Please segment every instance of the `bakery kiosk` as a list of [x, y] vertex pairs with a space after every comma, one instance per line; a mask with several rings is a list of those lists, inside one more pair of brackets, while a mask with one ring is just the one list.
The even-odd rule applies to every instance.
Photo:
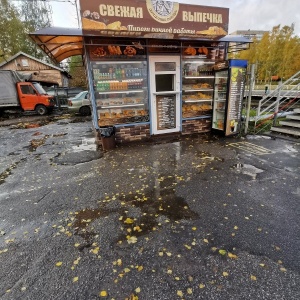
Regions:
[[228, 31], [229, 9], [225, 8], [183, 4], [169, 1], [139, 0], [95, 0], [85, 1], [81, 0], [80, 4], [84, 47], [84, 57], [89, 83], [89, 87], [93, 112], [93, 121], [95, 129], [100, 135], [102, 129], [111, 126], [115, 127], [115, 138], [117, 143], [148, 140], [155, 136], [170, 134], [186, 135], [190, 134], [210, 132], [212, 127], [212, 114], [215, 74], [215, 66], [225, 61], [227, 56], [227, 43], [221, 41]]

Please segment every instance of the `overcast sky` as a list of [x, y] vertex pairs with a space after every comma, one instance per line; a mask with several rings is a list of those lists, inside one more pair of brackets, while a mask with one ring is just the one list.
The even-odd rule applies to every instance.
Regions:
[[[285, 25], [290, 26], [293, 22], [295, 25], [295, 33], [300, 37], [300, 4], [299, 0], [216, 0], [178, 0], [173, 2], [220, 7], [225, 7], [229, 8], [229, 34], [237, 30], [263, 30], [270, 31], [273, 27], [278, 25], [285, 26]], [[76, 6], [73, 4], [75, 0], [71, 0], [68, 2], [54, 2], [50, 1], [53, 11], [53, 26], [64, 27], [78, 27], [78, 22], [76, 16]], [[123, 2], [120, 0], [120, 4]]]

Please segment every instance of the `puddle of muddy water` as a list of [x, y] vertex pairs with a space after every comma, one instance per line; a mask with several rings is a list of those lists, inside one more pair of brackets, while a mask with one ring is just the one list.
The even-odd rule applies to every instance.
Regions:
[[259, 174], [265, 171], [254, 166], [249, 164], [243, 164], [237, 163], [239, 164], [235, 164], [233, 167], [238, 173], [242, 173], [242, 174], [250, 176], [253, 179], [251, 180], [256, 180], [258, 174]]
[[[76, 212], [75, 220], [72, 226], [74, 229], [76, 234], [85, 239], [87, 245], [91, 245], [93, 238], [96, 234], [89, 229], [89, 225], [96, 220], [108, 216], [113, 213], [118, 213], [119, 215], [120, 228], [122, 228], [123, 234], [117, 238], [117, 241], [126, 241], [128, 234], [137, 237], [152, 233], [154, 228], [158, 226], [162, 217], [170, 222], [176, 222], [184, 219], [189, 220], [196, 219], [199, 215], [190, 209], [188, 204], [183, 197], [177, 196], [172, 184], [176, 181], [175, 176], [165, 176], [165, 179], [160, 182], [160, 187], [156, 189], [146, 191], [143, 193], [130, 193], [126, 195], [120, 195], [116, 201], [119, 201], [124, 204], [119, 208], [111, 210], [105, 207], [94, 209], [85, 209], [77, 213]], [[138, 217], [134, 212], [134, 216], [129, 214], [130, 208], [138, 208]], [[125, 222], [128, 217], [131, 221], [129, 222]]]

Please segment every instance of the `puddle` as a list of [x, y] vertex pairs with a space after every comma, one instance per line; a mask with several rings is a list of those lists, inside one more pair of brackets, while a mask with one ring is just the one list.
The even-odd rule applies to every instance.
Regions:
[[241, 173], [249, 176], [253, 179], [251, 180], [256, 180], [257, 175], [265, 171], [254, 166], [249, 164], [241, 164], [239, 163], [233, 166], [233, 168], [239, 173]]
[[97, 144], [95, 142], [95, 138], [82, 138], [82, 142], [81, 144], [77, 146], [73, 146], [72, 148], [73, 152], [88, 151], [97, 151]]
[[[122, 232], [121, 236], [117, 237], [116, 241], [126, 241], [128, 234], [137, 237], [149, 234], [159, 228], [162, 223], [176, 222], [182, 220], [192, 220], [198, 218], [198, 214], [191, 210], [184, 198], [177, 196], [173, 188], [173, 184], [176, 180], [175, 176], [166, 176], [164, 180], [160, 181], [160, 185], [157, 189], [145, 191], [144, 193], [132, 193], [125, 195], [121, 195], [116, 201], [120, 200], [123, 204], [119, 209], [109, 210], [105, 207], [94, 209], [85, 209], [77, 213], [75, 217], [75, 220], [72, 226], [75, 230], [75, 234], [81, 236], [86, 242], [85, 247], [90, 247], [93, 242], [93, 238], [98, 234], [89, 229], [89, 226], [93, 221], [117, 212], [119, 215], [120, 228], [122, 228]], [[124, 222], [129, 218], [131, 222]], [[133, 211], [135, 207], [137, 210]]]

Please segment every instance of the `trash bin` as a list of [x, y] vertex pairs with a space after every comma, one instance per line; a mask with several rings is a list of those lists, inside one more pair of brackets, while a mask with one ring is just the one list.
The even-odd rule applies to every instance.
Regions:
[[115, 148], [116, 147], [115, 136], [115, 127], [113, 126], [101, 126], [100, 129], [101, 141], [103, 150], [111, 150]]

